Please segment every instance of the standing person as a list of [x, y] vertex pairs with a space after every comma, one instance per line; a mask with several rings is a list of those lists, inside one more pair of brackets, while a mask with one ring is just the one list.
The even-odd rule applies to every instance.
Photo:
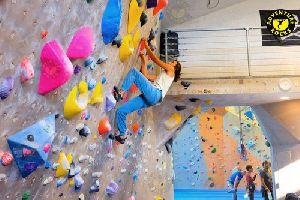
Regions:
[[246, 180], [246, 189], [248, 196], [249, 200], [254, 200], [255, 184], [254, 182], [256, 178], [256, 173], [252, 178], [253, 169], [252, 165], [247, 165], [246, 167], [246, 171], [247, 171], [245, 176]]
[[246, 172], [244, 170], [243, 173], [240, 167], [237, 167], [237, 170], [234, 170], [232, 174], [227, 181], [227, 184], [229, 188], [229, 193], [233, 193], [233, 200], [237, 200], [237, 189], [239, 184]]
[[260, 173], [261, 181], [262, 186], [261, 187], [262, 196], [265, 200], [269, 200], [269, 193], [271, 194], [272, 198], [273, 199], [274, 199], [273, 194], [273, 188], [272, 175], [270, 173], [270, 166], [268, 161], [265, 161], [262, 163], [263, 169]]
[[141, 70], [139, 71], [133, 68], [129, 71], [125, 78], [121, 90], [115, 87], [114, 91], [114, 95], [117, 101], [123, 98], [124, 94], [128, 91], [133, 84], [135, 84], [142, 94], [134, 98], [124, 104], [117, 109], [116, 114], [116, 118], [117, 126], [119, 133], [113, 138], [122, 144], [124, 144], [128, 130], [126, 124], [126, 119], [128, 114], [143, 108], [147, 108], [158, 104], [162, 101], [172, 84], [173, 82], [177, 82], [179, 80], [181, 71], [181, 64], [177, 61], [166, 63], [160, 60], [149, 47], [148, 43], [144, 37], [141, 42], [144, 42], [146, 50], [149, 56], [158, 66], [162, 68], [161, 73], [157, 77], [152, 75], [148, 74], [147, 67], [147, 61], [146, 56], [142, 53], [140, 54], [141, 62]]

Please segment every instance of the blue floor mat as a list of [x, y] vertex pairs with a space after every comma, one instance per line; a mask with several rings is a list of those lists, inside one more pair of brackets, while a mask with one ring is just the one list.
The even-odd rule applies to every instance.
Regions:
[[[232, 200], [232, 194], [226, 192], [228, 191], [225, 190], [194, 190], [186, 189], [188, 190], [182, 189], [179, 190], [175, 189], [174, 194], [174, 199], [177, 200]], [[238, 200], [248, 200], [244, 198], [245, 192], [245, 190], [239, 190], [238, 193]], [[262, 196], [261, 198], [261, 193], [257, 192], [256, 191], [254, 200], [263, 200]]]

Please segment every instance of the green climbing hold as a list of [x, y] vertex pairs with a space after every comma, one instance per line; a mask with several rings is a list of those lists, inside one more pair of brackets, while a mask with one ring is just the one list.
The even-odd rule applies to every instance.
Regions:
[[211, 152], [212, 153], [216, 153], [217, 149], [214, 147]]
[[247, 124], [247, 127], [251, 127], [251, 125], [249, 124]]
[[27, 192], [24, 192], [22, 196], [22, 200], [29, 200], [30, 196], [30, 192], [29, 191], [25, 191]]
[[94, 0], [87, 0], [87, 3], [90, 3]]
[[211, 181], [213, 180], [212, 177], [208, 177], [208, 180]]
[[265, 144], [268, 148], [269, 147], [272, 145], [268, 142], [270, 141], [266, 141]]

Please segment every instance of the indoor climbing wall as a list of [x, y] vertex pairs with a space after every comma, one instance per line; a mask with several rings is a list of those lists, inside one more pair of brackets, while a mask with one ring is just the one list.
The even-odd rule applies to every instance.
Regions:
[[37, 0], [33, 1], [13, 0], [1, 0], [0, 5], [0, 115], [0, 154], [1, 158], [0, 175], [0, 193], [3, 199], [110, 199], [150, 199], [163, 197], [173, 199], [171, 157], [164, 148], [157, 148], [156, 129], [153, 122], [154, 116], [152, 109], [137, 112], [130, 115], [127, 124], [132, 133], [125, 145], [118, 145], [108, 138], [109, 133], [114, 132], [114, 112], [119, 105], [138, 94], [133, 87], [126, 99], [116, 105], [111, 91], [115, 85], [120, 86], [124, 76], [131, 67], [139, 68], [138, 49], [140, 38], [150, 36], [152, 40], [158, 32], [161, 9], [167, 4], [146, 5], [146, 0], [102, 0], [69, 0], [59, 1]]
[[[270, 151], [269, 144], [266, 140], [256, 118], [252, 112], [250, 107], [240, 107], [241, 113], [241, 121], [239, 114], [239, 107], [218, 107], [208, 109], [197, 117], [191, 119], [182, 130], [174, 142], [173, 146], [175, 182], [174, 189], [199, 189], [208, 188], [213, 189], [222, 188], [226, 188], [226, 181], [235, 167], [240, 166], [243, 170], [248, 163], [254, 167], [254, 173], [259, 173], [262, 161], [270, 159]], [[241, 159], [240, 148], [240, 140], [241, 134], [243, 139], [246, 150], [246, 160]], [[245, 187], [245, 181], [243, 181], [240, 187]], [[260, 183], [259, 178], [256, 182], [259, 188]]]

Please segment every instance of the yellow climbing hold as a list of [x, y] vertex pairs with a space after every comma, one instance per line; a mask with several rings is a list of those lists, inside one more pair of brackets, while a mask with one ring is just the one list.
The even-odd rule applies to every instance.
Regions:
[[169, 130], [173, 129], [174, 128], [180, 124], [182, 119], [181, 115], [179, 114], [181, 113], [175, 112], [170, 118], [166, 120], [164, 124], [166, 129]]
[[67, 156], [67, 159], [70, 164], [73, 163], [73, 156], [70, 152]]
[[127, 35], [123, 38], [120, 48], [119, 55], [121, 61], [123, 62], [129, 58], [132, 54], [134, 50], [132, 38], [133, 37], [129, 34]]
[[131, 0], [130, 6], [129, 9], [128, 26], [128, 34], [131, 33], [140, 21], [140, 18], [142, 13], [144, 9], [144, 5], [145, 0], [142, 0], [142, 6], [139, 7], [138, 4], [137, 0]]
[[155, 200], [163, 200], [163, 198], [161, 196], [157, 195], [155, 196]]
[[196, 115], [200, 113], [202, 109], [202, 108], [203, 107], [199, 106], [193, 111], [193, 115]]
[[70, 119], [74, 116], [78, 114], [84, 110], [87, 106], [88, 98], [88, 87], [86, 82], [81, 81], [79, 84], [79, 91], [80, 93], [77, 101], [77, 94], [78, 90], [77, 86], [74, 86], [70, 92], [66, 100], [64, 107], [64, 116], [66, 119]]
[[62, 152], [59, 153], [58, 160], [59, 165], [56, 170], [56, 177], [62, 177], [68, 174], [70, 168], [70, 164], [64, 152], [60, 151]]
[[89, 100], [89, 104], [94, 105], [92, 104], [102, 103], [103, 101], [103, 90], [102, 83], [100, 82], [98, 82], [93, 90], [93, 92]]
[[203, 102], [207, 105], [212, 105], [213, 104], [213, 100], [206, 100]]
[[69, 187], [73, 187], [74, 185], [74, 179], [73, 178], [69, 180]]
[[136, 29], [138, 30], [134, 33], [133, 40], [133, 45], [135, 49], [138, 48], [141, 38], [141, 34], [140, 29]]

